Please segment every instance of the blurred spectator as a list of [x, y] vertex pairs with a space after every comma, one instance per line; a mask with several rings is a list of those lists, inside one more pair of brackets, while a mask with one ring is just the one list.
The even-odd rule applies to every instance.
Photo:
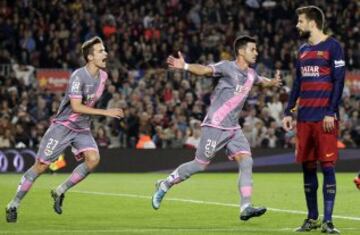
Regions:
[[159, 125], [155, 127], [155, 132], [152, 136], [152, 140], [156, 147], [157, 148], [162, 148], [166, 146], [166, 144], [164, 132], [161, 126], [159, 126]]
[[18, 64], [14, 64], [12, 67], [13, 71], [14, 69], [15, 77], [19, 80], [23, 80], [24, 84], [27, 86], [34, 82], [34, 73], [35, 69], [34, 67], [30, 65]]
[[95, 140], [97, 144], [100, 148], [108, 148], [108, 147], [110, 144], [110, 139], [107, 135], [105, 130], [104, 127], [100, 126], [97, 130], [95, 137]]
[[0, 133], [0, 148], [10, 148], [12, 145], [11, 133], [9, 129], [6, 129], [4, 133]]
[[[29, 112], [34, 123], [42, 121], [48, 121], [48, 120], [50, 116], [50, 112], [47, 106], [46, 102], [42, 97], [38, 97], [37, 101], [36, 106], [29, 111]], [[25, 112], [27, 111], [25, 110], [24, 110]]]
[[172, 140], [171, 138], [170, 144], [170, 148], [183, 148], [185, 143], [185, 140], [183, 132], [177, 129], [176, 129], [174, 138]]
[[156, 147], [155, 143], [152, 140], [150, 136], [150, 135], [145, 132], [140, 134], [138, 141], [136, 145], [136, 149], [155, 149]]
[[200, 141], [201, 128], [200, 127], [200, 122], [196, 121], [198, 120], [192, 120], [194, 121], [189, 124], [191, 124], [191, 128], [190, 129], [187, 137], [185, 141], [185, 147], [190, 148], [195, 148], [195, 150], [198, 146]]
[[248, 141], [250, 146], [251, 147], [253, 148], [257, 146], [257, 132], [258, 132], [257, 128], [253, 128], [250, 123], [246, 122], [244, 122], [242, 130], [244, 135]]
[[195, 129], [190, 132], [188, 137], [186, 138], [185, 143], [185, 147], [188, 148], [195, 148], [195, 149], [197, 148], [200, 141], [200, 131], [199, 129]]
[[30, 147], [31, 143], [30, 142], [30, 138], [28, 134], [24, 129], [22, 125], [18, 124], [15, 125], [15, 129], [14, 146], [17, 148], [21, 148]]
[[274, 94], [271, 98], [271, 101], [269, 102], [267, 102], [267, 106], [269, 109], [269, 113], [272, 118], [274, 118], [277, 123], [280, 123], [281, 119], [281, 116], [283, 112], [283, 105], [280, 101], [279, 99], [279, 95], [278, 94]]
[[348, 130], [346, 131], [342, 134], [342, 143], [348, 148], [353, 148], [357, 147], [356, 143], [354, 141], [351, 136], [349, 131]]

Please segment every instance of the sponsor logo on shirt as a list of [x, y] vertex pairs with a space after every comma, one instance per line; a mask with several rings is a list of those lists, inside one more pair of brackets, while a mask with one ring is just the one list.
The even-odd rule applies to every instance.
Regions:
[[72, 84], [71, 88], [71, 92], [79, 92], [80, 90], [80, 83], [79, 79], [80, 79], [77, 75], [76, 77]]
[[333, 156], [335, 154], [333, 153], [330, 153], [326, 154], [326, 156], [327, 158]]
[[236, 85], [235, 89], [234, 94], [235, 95], [245, 94], [250, 90], [249, 87], [242, 85], [238, 85], [240, 84]]
[[301, 72], [302, 76], [311, 77], [319, 77], [320, 75], [319, 70], [319, 66], [302, 66], [301, 68]]
[[336, 68], [345, 66], [345, 61], [343, 60], [334, 60], [334, 67]]

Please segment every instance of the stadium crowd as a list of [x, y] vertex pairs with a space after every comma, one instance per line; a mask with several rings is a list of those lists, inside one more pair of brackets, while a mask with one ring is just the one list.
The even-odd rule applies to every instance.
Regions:
[[[259, 58], [256, 67], [259, 73], [270, 76], [275, 69], [280, 69], [285, 83], [282, 88], [266, 89], [255, 87], [250, 94], [239, 121], [252, 147], [292, 147], [294, 143], [294, 133], [285, 133], [281, 126], [281, 119], [295, 72], [294, 65], [297, 49], [300, 43], [295, 27], [296, 21], [295, 9], [301, 4], [306, 5], [313, 1], [268, 0], [224, 1], [206, 0], [197, 1], [187, 0], [146, 0], [104, 0], [96, 1], [66, 0], [52, 1], [40, 0], [36, 1], [18, 0], [12, 1], [0, 0], [0, 64], [11, 64], [12, 72], [7, 76], [0, 75], [0, 147], [37, 147], [59, 105], [63, 94], [55, 94], [45, 90], [40, 90], [35, 78], [35, 68], [56, 68], [75, 69], [84, 63], [81, 53], [81, 42], [99, 34], [104, 40], [109, 54], [108, 63], [109, 79], [103, 96], [97, 105], [102, 108], [111, 107], [120, 107], [125, 109], [125, 118], [118, 120], [106, 118], [94, 118], [94, 135], [100, 147], [143, 148], [169, 148], [196, 147], [199, 141], [200, 125], [210, 101], [210, 94], [217, 81], [213, 79], [194, 77], [185, 72], [167, 70], [165, 62], [167, 56], [181, 50], [186, 57], [186, 62], [208, 64], [221, 60], [233, 58], [232, 43], [238, 34], [250, 34], [258, 39]], [[359, 2], [355, 0], [331, 1], [320, 0], [315, 3], [324, 9], [331, 34], [342, 42], [346, 57], [347, 70], [360, 70], [360, 19]], [[348, 147], [360, 147], [360, 94], [351, 94], [349, 87], [345, 87], [341, 109], [341, 131], [340, 140]]]

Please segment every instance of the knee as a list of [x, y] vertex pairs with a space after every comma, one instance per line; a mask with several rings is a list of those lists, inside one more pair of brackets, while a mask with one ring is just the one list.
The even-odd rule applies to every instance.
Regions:
[[335, 166], [335, 162], [333, 161], [329, 161], [325, 162], [320, 162], [321, 167], [324, 172], [324, 169], [329, 168], [334, 168]]
[[193, 162], [193, 163], [196, 167], [198, 170], [199, 171], [205, 171], [208, 165], [208, 164], [201, 162], [199, 162], [196, 158]]
[[239, 154], [234, 157], [238, 163], [242, 168], [246, 168], [250, 167], [250, 169], [253, 165], [253, 160], [250, 154], [246, 153], [247, 154]]
[[180, 179], [183, 180], [184, 180], [192, 176], [192, 175], [205, 170], [207, 165], [198, 161], [195, 158], [195, 160], [182, 164], [178, 169], [178, 174]]
[[302, 165], [304, 171], [311, 172], [316, 171], [317, 167], [317, 162], [315, 161], [307, 161], [306, 163], [305, 161]]
[[87, 167], [91, 170], [95, 168], [99, 163], [100, 161], [100, 157], [98, 152], [92, 151], [86, 151], [88, 152], [84, 152], [85, 164], [86, 162]]
[[240, 161], [246, 158], [251, 158], [251, 153], [245, 152], [247, 153], [239, 153], [231, 157], [234, 159], [239, 162]]
[[37, 174], [41, 174], [46, 171], [49, 167], [49, 165], [38, 160], [36, 160], [36, 161], [32, 167], [32, 168]]

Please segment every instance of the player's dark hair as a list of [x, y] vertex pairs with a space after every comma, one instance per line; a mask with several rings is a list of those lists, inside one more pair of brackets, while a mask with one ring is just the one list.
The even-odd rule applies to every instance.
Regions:
[[320, 8], [316, 6], [310, 5], [311, 6], [300, 7], [296, 9], [296, 13], [298, 16], [302, 14], [304, 14], [307, 19], [310, 20], [314, 20], [318, 29], [323, 30], [324, 30], [325, 18], [325, 16], [323, 12]]
[[238, 50], [246, 46], [248, 42], [249, 43], [256, 43], [256, 39], [252, 37], [246, 35], [244, 36], [239, 36], [239, 37], [235, 39], [234, 44], [234, 48], [235, 56], [238, 56]]
[[83, 56], [86, 62], [88, 62], [88, 56], [89, 54], [93, 54], [93, 47], [94, 45], [99, 43], [103, 44], [103, 42], [101, 38], [97, 36], [94, 37], [84, 42], [81, 47]]

